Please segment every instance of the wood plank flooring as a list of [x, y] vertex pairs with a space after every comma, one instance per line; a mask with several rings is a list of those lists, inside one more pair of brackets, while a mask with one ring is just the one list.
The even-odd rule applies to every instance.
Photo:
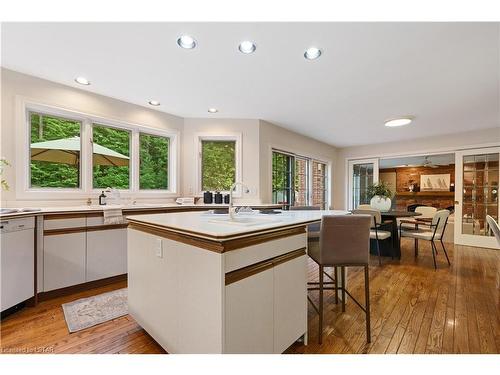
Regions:
[[[340, 306], [335, 305], [332, 292], [326, 295], [323, 345], [317, 345], [317, 333], [318, 317], [309, 305], [309, 345], [293, 344], [286, 353], [500, 353], [500, 251], [471, 247], [447, 245], [452, 266], [448, 268], [443, 252], [439, 251], [437, 272], [433, 268], [429, 244], [422, 243], [418, 259], [413, 255], [413, 240], [402, 242], [402, 261], [384, 259], [382, 267], [374, 257], [370, 269], [370, 280], [372, 316], [372, 343], [366, 344], [364, 314], [352, 301], [347, 303], [346, 313], [341, 313]], [[124, 287], [125, 281], [111, 285], [42, 302], [38, 306], [26, 308], [4, 319], [0, 325], [0, 353], [164, 353], [163, 349], [128, 315], [72, 334], [68, 332], [61, 307], [62, 303]], [[348, 271], [348, 290], [362, 302], [364, 290], [362, 269], [357, 270], [353, 268]], [[317, 269], [313, 261], [309, 263], [309, 280], [317, 280]], [[317, 293], [312, 292], [311, 298], [317, 301]]]

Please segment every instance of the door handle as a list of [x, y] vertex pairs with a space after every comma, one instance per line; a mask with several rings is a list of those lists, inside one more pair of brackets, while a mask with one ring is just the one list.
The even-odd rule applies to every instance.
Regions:
[[455, 206], [456, 205], [460, 204], [460, 202], [456, 200], [454, 202]]

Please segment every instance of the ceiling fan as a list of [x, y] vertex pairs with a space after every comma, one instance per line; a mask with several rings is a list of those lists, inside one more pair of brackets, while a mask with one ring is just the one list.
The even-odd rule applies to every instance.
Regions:
[[425, 156], [424, 160], [423, 167], [437, 168], [441, 165], [435, 164], [431, 161], [430, 161], [428, 156]]

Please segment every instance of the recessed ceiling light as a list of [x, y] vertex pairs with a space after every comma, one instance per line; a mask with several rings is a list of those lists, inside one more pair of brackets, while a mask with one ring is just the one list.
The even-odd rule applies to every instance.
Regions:
[[401, 117], [403, 118], [399, 118], [388, 120], [385, 122], [385, 126], [390, 127], [396, 127], [403, 126], [407, 125], [411, 123], [413, 119], [412, 117]]
[[177, 40], [177, 44], [182, 48], [187, 49], [191, 49], [195, 48], [196, 44], [196, 43], [195, 39], [190, 36], [186, 35], [181, 35]]
[[239, 44], [239, 51], [245, 54], [249, 54], [254, 52], [256, 49], [256, 45], [254, 42], [250, 41], [244, 41]]
[[153, 106], [159, 106], [160, 104], [160, 102], [155, 100], [150, 100], [148, 103]]
[[75, 77], [75, 82], [79, 83], [77, 84], [86, 85], [90, 85], [90, 81], [84, 77], [77, 77], [76, 79]]
[[304, 57], [309, 60], [314, 60], [320, 57], [322, 53], [322, 52], [319, 48], [315, 47], [311, 47], [307, 49], [304, 54]]
[[218, 111], [218, 109], [214, 108], [209, 108], [208, 111], [210, 113], [217, 113]]

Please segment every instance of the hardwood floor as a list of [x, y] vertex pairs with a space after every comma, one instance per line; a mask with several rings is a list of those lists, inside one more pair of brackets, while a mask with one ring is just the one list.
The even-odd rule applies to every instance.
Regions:
[[[413, 256], [413, 242], [409, 240], [402, 243], [402, 261], [384, 259], [382, 267], [374, 257], [370, 269], [370, 279], [372, 318], [372, 344], [366, 344], [364, 313], [352, 302], [347, 301], [346, 313], [340, 313], [340, 306], [333, 303], [333, 294], [326, 294], [323, 346], [317, 344], [317, 315], [309, 304], [309, 346], [304, 346], [296, 342], [286, 353], [500, 353], [500, 251], [462, 246], [447, 246], [452, 266], [448, 268], [442, 250], [438, 256], [438, 270], [434, 272], [429, 244], [422, 243], [418, 259]], [[8, 317], [1, 322], [0, 350], [4, 353], [48, 352], [53, 353], [164, 353], [163, 349], [130, 317], [126, 316], [73, 334], [68, 332], [61, 307], [62, 303], [124, 287], [125, 282], [116, 284], [42, 302], [38, 306], [27, 308]], [[352, 268], [348, 273], [348, 289], [358, 300], [363, 301], [363, 271]], [[310, 280], [317, 280], [317, 267], [310, 261], [309, 268]], [[311, 298], [317, 301], [317, 293], [312, 293]]]

